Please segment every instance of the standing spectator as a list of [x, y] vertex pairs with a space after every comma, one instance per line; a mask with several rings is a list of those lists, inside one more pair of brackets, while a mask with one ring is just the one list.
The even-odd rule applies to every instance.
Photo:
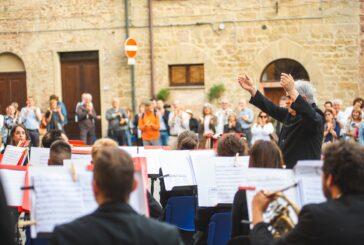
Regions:
[[242, 130], [243, 133], [247, 140], [249, 148], [251, 145], [251, 138], [252, 140], [251, 128], [254, 118], [254, 114], [252, 110], [247, 107], [247, 103], [245, 99], [241, 99], [239, 102], [238, 111], [238, 122], [240, 123]]
[[35, 107], [35, 102], [32, 96], [28, 96], [26, 103], [27, 106], [22, 108], [21, 111], [21, 119], [27, 130], [31, 140], [31, 145], [35, 147], [39, 147], [39, 124], [42, 118], [41, 110], [37, 107]]
[[58, 96], [53, 94], [54, 95], [51, 95], [49, 99], [50, 101], [54, 99], [55, 100], [57, 101], [57, 106], [61, 108], [61, 112], [64, 117], [64, 119], [62, 123], [63, 127], [64, 126], [68, 124], [68, 114], [65, 104], [61, 101], [60, 101]]
[[345, 112], [341, 110], [342, 106], [342, 100], [338, 99], [334, 99], [333, 102], [333, 107], [335, 114], [334, 113], [334, 118], [339, 125], [341, 130], [340, 129], [340, 134], [337, 136], [341, 137], [345, 132], [345, 126], [347, 121], [347, 117], [345, 116]]
[[358, 97], [353, 100], [353, 106], [350, 106], [345, 109], [345, 113], [346, 119], [349, 119], [350, 118], [352, 114], [352, 110], [355, 108], [357, 108], [361, 110], [363, 109], [364, 105], [364, 99], [360, 97]]
[[88, 94], [83, 94], [84, 100], [85, 101], [77, 106], [76, 114], [77, 116], [80, 129], [80, 136], [81, 140], [85, 142], [88, 145], [92, 145], [94, 142], [96, 137], [95, 132], [95, 121], [97, 118], [97, 116], [92, 103], [92, 98], [91, 94], [86, 93]]
[[283, 124], [282, 130], [279, 136], [279, 145], [283, 153], [287, 168], [293, 168], [296, 164], [298, 160], [307, 160], [320, 159], [323, 136], [324, 117], [322, 111], [315, 105], [314, 88], [311, 83], [304, 81], [295, 81], [291, 75], [282, 73], [280, 83], [287, 93], [287, 108], [282, 108], [277, 106], [259, 92], [255, 87], [252, 80], [247, 75], [241, 76], [238, 80], [243, 89], [249, 92], [251, 96], [250, 102], [277, 120], [281, 121]]
[[184, 109], [181, 108], [178, 100], [175, 100], [172, 105], [173, 109], [174, 110], [170, 112], [169, 117], [168, 123], [170, 130], [169, 145], [173, 148], [175, 148], [177, 141], [177, 136], [184, 131], [188, 130], [189, 128], [189, 117], [187, 113], [182, 110]]
[[231, 113], [228, 117], [228, 121], [227, 124], [224, 125], [224, 129], [223, 133], [242, 133], [242, 129], [240, 123], [237, 122], [237, 117], [235, 113]]
[[168, 146], [169, 130], [168, 121], [170, 112], [164, 108], [164, 103], [162, 100], [158, 100], [157, 103], [157, 108], [156, 106], [159, 116], [160, 114], [160, 145], [164, 146]]
[[325, 101], [324, 106], [324, 110], [331, 109], [333, 108], [333, 103], [330, 101]]
[[364, 123], [363, 121], [360, 125], [359, 132], [359, 137], [358, 135], [359, 141], [359, 142], [363, 147], [364, 145]]
[[10, 104], [14, 107], [15, 111], [15, 115], [17, 118], [21, 118], [20, 111], [19, 110], [19, 106], [17, 102], [13, 102]]
[[132, 146], [132, 135], [134, 127], [133, 120], [133, 113], [131, 109], [129, 108], [127, 108], [126, 111], [128, 120], [127, 129], [125, 133], [126, 133], [126, 138], [127, 144], [128, 146]]
[[233, 111], [230, 107], [229, 109], [229, 102], [227, 98], [223, 98], [220, 100], [220, 104], [221, 108], [218, 110], [217, 111], [215, 115], [217, 118], [216, 134], [220, 135], [224, 133], [224, 127], [227, 123], [228, 125], [228, 119], [229, 115], [233, 113]]
[[143, 144], [144, 146], [148, 146], [150, 145], [155, 146], [159, 145], [159, 141], [160, 135], [159, 131], [160, 127], [160, 118], [158, 114], [154, 111], [150, 101], [146, 101], [144, 102], [145, 108], [145, 112], [139, 116], [138, 122], [138, 126], [142, 133]]
[[191, 110], [187, 109], [186, 112], [187, 113], [189, 117], [189, 121], [188, 126], [189, 124], [189, 130], [195, 132], [197, 135], [198, 133], [198, 126], [199, 124], [197, 119], [193, 117], [193, 112]]
[[333, 142], [337, 140], [340, 134], [340, 127], [336, 120], [334, 118], [334, 111], [331, 109], [326, 109], [324, 112], [325, 117], [324, 132], [324, 143], [329, 142]]
[[274, 132], [274, 128], [273, 126], [267, 113], [260, 111], [258, 115], [257, 121], [258, 122], [253, 125], [251, 130], [252, 132], [252, 145], [258, 140], [270, 141], [271, 137], [269, 136]]
[[53, 129], [63, 130], [63, 126], [64, 116], [61, 110], [61, 108], [58, 104], [58, 101], [55, 99], [51, 99], [49, 103], [50, 103], [50, 107], [49, 108], [45, 114], [46, 121], [47, 125], [47, 131], [49, 131]]
[[354, 107], [354, 108], [351, 113], [351, 116], [348, 121], [346, 127], [346, 140], [349, 141], [354, 142], [358, 142], [359, 128], [360, 125], [362, 121], [362, 111], [358, 108]]
[[142, 135], [141, 129], [140, 131], [138, 124], [139, 126], [139, 120], [140, 116], [144, 114], [145, 110], [145, 106], [142, 102], [139, 106], [137, 115], [136, 113], [133, 120], [134, 128], [134, 133], [136, 140], [137, 147], [138, 146], [143, 146]]
[[16, 111], [14, 106], [12, 105], [14, 104], [10, 104], [7, 108], [6, 113], [7, 111], [7, 115], [4, 118], [4, 137], [5, 135], [4, 141], [3, 141], [5, 145], [9, 143], [10, 136], [10, 132], [12, 128], [15, 124], [19, 124], [21, 123], [21, 119], [19, 116], [19, 114], [16, 114]]
[[199, 127], [198, 132], [199, 134], [200, 148], [212, 148], [211, 145], [209, 147], [208, 144], [211, 143], [212, 137], [215, 133], [216, 131], [217, 119], [215, 115], [213, 115], [212, 109], [212, 105], [208, 103], [205, 103], [203, 107], [202, 116], [199, 121]]
[[108, 122], [108, 137], [115, 140], [121, 147], [121, 145], [125, 145], [127, 144], [126, 133], [127, 129], [128, 131], [128, 123], [129, 121], [128, 116], [125, 110], [121, 108], [120, 107], [120, 103], [119, 98], [113, 98], [112, 101], [112, 108], [108, 109], [106, 112], [106, 119]]

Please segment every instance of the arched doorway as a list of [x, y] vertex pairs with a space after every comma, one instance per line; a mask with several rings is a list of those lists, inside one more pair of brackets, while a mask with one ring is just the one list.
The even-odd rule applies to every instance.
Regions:
[[298, 62], [292, 59], [284, 58], [282, 59], [278, 59], [271, 62], [266, 66], [261, 75], [260, 80], [260, 87], [262, 91], [264, 91], [265, 96], [271, 99], [274, 103], [278, 105], [281, 96], [286, 94], [285, 92], [279, 83], [281, 73], [291, 74], [295, 80], [301, 79], [309, 81], [310, 79], [308, 73], [304, 67]]
[[0, 89], [1, 93], [0, 100], [0, 114], [6, 114], [6, 107], [11, 103], [16, 101], [19, 105], [19, 109], [25, 105], [27, 95], [26, 82], [26, 74], [24, 65], [21, 59], [17, 56], [11, 53], [0, 53]]

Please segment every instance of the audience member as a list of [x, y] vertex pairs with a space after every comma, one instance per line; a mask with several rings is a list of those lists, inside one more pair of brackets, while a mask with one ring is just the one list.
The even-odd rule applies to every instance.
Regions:
[[46, 121], [47, 125], [47, 131], [49, 131], [55, 129], [61, 130], [63, 131], [64, 120], [64, 116], [62, 113], [61, 108], [58, 104], [58, 101], [55, 99], [51, 99], [49, 102], [50, 107], [49, 108], [45, 114]]
[[94, 142], [96, 138], [95, 127], [95, 120], [98, 118], [95, 111], [92, 101], [92, 95], [87, 93], [83, 95], [83, 102], [77, 106], [76, 113], [80, 130], [80, 139], [88, 145], [92, 145]]
[[41, 112], [39, 108], [35, 106], [35, 102], [32, 96], [28, 96], [27, 99], [26, 104], [27, 106], [22, 108], [21, 111], [21, 119], [27, 130], [30, 138], [31, 140], [31, 145], [35, 147], [39, 147], [39, 124], [42, 118]]
[[131, 157], [124, 151], [115, 147], [108, 147], [101, 150], [94, 161], [94, 174], [92, 186], [96, 201], [99, 205], [98, 209], [94, 212], [78, 219], [70, 223], [55, 227], [49, 244], [142, 244], [180, 244], [181, 240], [176, 228], [167, 224], [148, 218], [138, 214], [129, 206], [128, 202], [130, 193], [135, 189], [137, 184], [134, 178], [134, 166]]
[[134, 116], [132, 111], [131, 108], [127, 108], [126, 111], [128, 119], [127, 130], [125, 131], [126, 135], [127, 146], [132, 146], [133, 144], [132, 140], [133, 128], [134, 130], [133, 118]]
[[326, 109], [324, 112], [325, 117], [324, 132], [324, 138], [323, 142], [333, 142], [337, 140], [340, 135], [340, 127], [339, 125], [334, 118], [334, 113], [333, 109]]
[[65, 159], [71, 159], [72, 153], [71, 146], [66, 142], [62, 140], [58, 140], [54, 142], [53, 142], [50, 148], [50, 153], [48, 163], [49, 166], [55, 165], [59, 165], [62, 166]]
[[138, 122], [138, 126], [141, 131], [142, 135], [143, 143], [144, 146], [158, 146], [159, 144], [160, 132], [159, 133], [160, 125], [160, 119], [159, 115], [155, 110], [154, 112], [154, 107], [152, 106], [150, 101], [146, 101], [144, 102], [145, 108], [145, 112], [140, 115], [139, 116]]
[[[342, 130], [346, 124], [347, 119], [349, 119], [345, 116], [345, 112], [341, 110], [342, 108], [342, 100], [338, 99], [334, 99], [333, 102], [333, 108], [335, 111], [334, 118], [339, 125]], [[341, 137], [342, 133], [342, 131], [340, 134]]]
[[324, 110], [331, 109], [333, 108], [333, 103], [330, 101], [325, 101], [324, 106]]
[[358, 97], [353, 100], [352, 106], [350, 106], [346, 108], [344, 114], [345, 112], [345, 117], [347, 120], [351, 117], [352, 113], [352, 110], [355, 108], [362, 110], [364, 107], [364, 99], [360, 97]]
[[362, 111], [358, 108], [355, 107], [352, 109], [351, 116], [348, 120], [346, 126], [346, 140], [349, 141], [354, 142], [358, 142], [359, 128], [362, 121]]
[[114, 139], [120, 145], [125, 145], [127, 144], [126, 133], [127, 129], [128, 131], [128, 117], [126, 111], [122, 108], [120, 106], [120, 102], [119, 98], [113, 98], [112, 101], [112, 107], [106, 111], [106, 119], [108, 122], [108, 137]]
[[175, 148], [177, 139], [177, 136], [184, 131], [189, 129], [189, 117], [187, 113], [182, 110], [184, 109], [181, 108], [178, 100], [176, 100], [172, 103], [173, 111], [170, 112], [169, 117], [168, 123], [170, 130], [169, 145], [173, 148]]
[[359, 137], [358, 135], [359, 141], [359, 142], [363, 147], [364, 145], [364, 123], [363, 121], [360, 125], [359, 132]]
[[160, 117], [160, 145], [165, 146], [169, 145], [168, 144], [169, 132], [168, 120], [169, 118], [169, 111], [165, 109], [163, 100], [158, 100], [157, 103], [157, 110]]
[[60, 100], [58, 96], [54, 94], [49, 97], [50, 102], [52, 100], [56, 100], [57, 102], [57, 106], [61, 108], [61, 112], [64, 117], [64, 119], [62, 123], [63, 125], [64, 126], [68, 124], [68, 114], [65, 104], [61, 101]]
[[261, 111], [260, 111], [258, 115], [257, 122], [253, 124], [253, 126], [251, 128], [252, 135], [252, 139], [251, 143], [253, 144], [258, 140], [265, 140], [269, 141], [271, 139], [270, 135], [274, 133], [274, 128], [271, 122], [270, 121], [270, 117], [265, 112]]
[[42, 146], [45, 148], [50, 148], [53, 142], [57, 141], [58, 140], [62, 140], [68, 143], [68, 139], [66, 135], [65, 135], [63, 131], [56, 129], [52, 129], [54, 130], [51, 130], [44, 135], [42, 139]]
[[134, 129], [133, 133], [136, 139], [136, 145], [139, 146], [143, 146], [142, 133], [138, 126], [139, 122], [139, 120], [140, 116], [144, 114], [145, 110], [145, 106], [142, 102], [139, 106], [137, 115], [135, 114], [133, 122], [134, 126], [133, 129]]
[[224, 128], [223, 133], [242, 133], [242, 129], [240, 124], [241, 123], [237, 122], [237, 118], [236, 114], [232, 112], [233, 113], [230, 113], [228, 117], [228, 121], [227, 124], [224, 125]]
[[243, 133], [247, 140], [248, 145], [250, 148], [251, 144], [252, 135], [251, 132], [251, 127], [254, 120], [254, 115], [253, 111], [249, 108], [247, 107], [247, 103], [245, 99], [242, 99], [239, 101], [239, 105], [237, 110], [238, 116], [238, 122], [240, 123], [242, 130]]
[[187, 109], [186, 112], [188, 114], [189, 120], [188, 127], [189, 125], [189, 130], [195, 132], [197, 135], [198, 133], [198, 128], [199, 124], [197, 119], [195, 117], [194, 119], [193, 112], [191, 110]]
[[298, 160], [315, 159], [320, 159], [321, 153], [321, 148], [323, 137], [323, 131], [324, 119], [322, 111], [315, 105], [314, 89], [311, 83], [304, 81], [295, 81], [291, 75], [282, 73], [280, 83], [287, 93], [287, 108], [282, 108], [275, 105], [258, 91], [253, 84], [252, 80], [246, 75], [239, 77], [239, 82], [243, 89], [249, 92], [251, 96], [250, 102], [272, 117], [279, 121], [283, 122], [282, 130], [279, 136], [279, 145], [283, 153], [287, 168], [293, 168]]
[[364, 233], [361, 231], [364, 226], [364, 163], [362, 159], [364, 158], [364, 151], [362, 147], [357, 144], [350, 143], [343, 141], [338, 141], [328, 146], [324, 153], [322, 183], [323, 192], [328, 200], [326, 202], [315, 204], [310, 204], [303, 207], [299, 215], [297, 225], [289, 232], [278, 240], [274, 241], [271, 233], [268, 229], [269, 224], [263, 222], [263, 214], [268, 206], [275, 198], [267, 195], [262, 191], [258, 192], [253, 199], [252, 205], [253, 221], [254, 227], [250, 234], [251, 245], [285, 244], [361, 244], [364, 239]]
[[220, 134], [226, 133], [224, 129], [225, 129], [225, 125], [229, 124], [228, 123], [228, 120], [230, 115], [233, 114], [233, 110], [230, 108], [229, 107], [229, 102], [227, 98], [223, 98], [220, 100], [220, 104], [221, 108], [218, 110], [217, 111], [215, 115], [217, 119], [216, 132], [217, 135], [222, 135]]
[[208, 103], [205, 103], [203, 107], [202, 114], [202, 116], [199, 121], [199, 129], [198, 127], [199, 140], [200, 144], [199, 148], [212, 148], [212, 137], [216, 132], [217, 119], [212, 110], [212, 105]]
[[21, 119], [16, 113], [15, 107], [12, 104], [8, 106], [6, 111], [7, 113], [5, 117], [4, 118], [4, 129], [3, 142], [5, 145], [9, 143], [10, 139], [10, 132], [12, 128], [15, 124], [19, 124], [21, 123]]

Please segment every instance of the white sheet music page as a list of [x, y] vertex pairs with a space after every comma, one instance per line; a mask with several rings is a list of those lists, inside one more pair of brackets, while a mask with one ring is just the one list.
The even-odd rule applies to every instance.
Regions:
[[154, 174], [158, 175], [159, 174], [160, 164], [160, 156], [164, 150], [162, 149], [149, 149], [139, 148], [139, 154], [138, 156], [142, 157], [146, 157], [147, 161], [147, 173], [150, 174]]
[[49, 148], [31, 147], [30, 156], [30, 164], [32, 164], [34, 166], [46, 166], [48, 165], [49, 155], [50, 149]]
[[119, 148], [125, 151], [132, 157], [137, 157], [138, 155], [138, 148], [139, 150], [144, 147], [132, 146], [120, 146]]
[[134, 210], [143, 215], [149, 216], [149, 209], [146, 195], [146, 191], [144, 188], [144, 179], [142, 175], [141, 171], [135, 171], [134, 174], [134, 178], [137, 180], [138, 184], [137, 188], [132, 192], [130, 196], [129, 201], [130, 206], [132, 206]]
[[177, 151], [162, 151], [160, 157], [160, 161], [163, 174], [165, 176], [164, 179], [166, 190], [168, 191], [172, 190], [173, 187], [178, 186], [188, 186], [196, 184], [193, 179], [193, 175], [190, 163], [190, 158], [189, 151], [175, 150]]
[[71, 159], [78, 160], [82, 160], [80, 159], [85, 160], [91, 162], [92, 158], [90, 154], [74, 154], [72, 153]]
[[318, 160], [307, 160], [303, 161], [298, 161], [294, 169], [294, 173], [299, 184], [299, 203], [301, 207], [307, 204], [314, 203], [318, 203], [326, 201], [325, 197], [322, 190], [322, 168], [323, 162]]
[[31, 211], [31, 219], [36, 220], [36, 225], [31, 227], [31, 231], [32, 237], [36, 237], [36, 234], [40, 232], [52, 232], [55, 226], [61, 224], [69, 222], [77, 218], [94, 211], [97, 207], [91, 187], [92, 177], [92, 173], [85, 171], [77, 173], [78, 179], [77, 181], [73, 181], [69, 168], [61, 166], [53, 166], [49, 167], [29, 167], [29, 175], [31, 183], [34, 187], [34, 191], [31, 192], [31, 198], [32, 202]]
[[23, 154], [26, 149], [27, 148], [13, 146], [11, 145], [7, 145], [2, 159], [1, 164], [10, 165], [17, 165]]
[[220, 203], [232, 203], [234, 195], [239, 185], [242, 176], [248, 166], [248, 157], [221, 157], [213, 156], [196, 155], [192, 156], [192, 164], [196, 180], [198, 192], [198, 204], [202, 207], [208, 207], [215, 206]]
[[3, 186], [8, 206], [21, 206], [22, 204], [23, 191], [21, 189], [24, 185], [25, 175], [26, 171], [19, 170], [1, 169], [0, 170], [0, 176], [1, 182]]
[[[240, 186], [247, 187], [255, 187], [255, 191], [247, 191], [247, 201], [248, 207], [249, 219], [252, 220], [252, 200], [256, 192], [263, 190], [273, 192], [294, 184], [295, 180], [293, 171], [289, 169], [279, 169], [257, 168], [250, 168], [244, 173], [245, 177], [241, 180]], [[295, 188], [291, 188], [283, 193], [292, 201], [297, 204], [298, 197], [297, 192], [297, 187]], [[272, 209], [273, 205], [270, 205], [267, 210], [263, 217], [265, 221], [269, 221], [273, 214]], [[295, 215], [291, 215], [292, 219], [297, 223], [297, 218]]]

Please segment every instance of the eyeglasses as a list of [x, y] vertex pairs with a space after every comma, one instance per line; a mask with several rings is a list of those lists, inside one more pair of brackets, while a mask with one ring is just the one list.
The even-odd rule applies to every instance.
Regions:
[[261, 115], [258, 117], [263, 118], [267, 118], [267, 116], [265, 115]]

